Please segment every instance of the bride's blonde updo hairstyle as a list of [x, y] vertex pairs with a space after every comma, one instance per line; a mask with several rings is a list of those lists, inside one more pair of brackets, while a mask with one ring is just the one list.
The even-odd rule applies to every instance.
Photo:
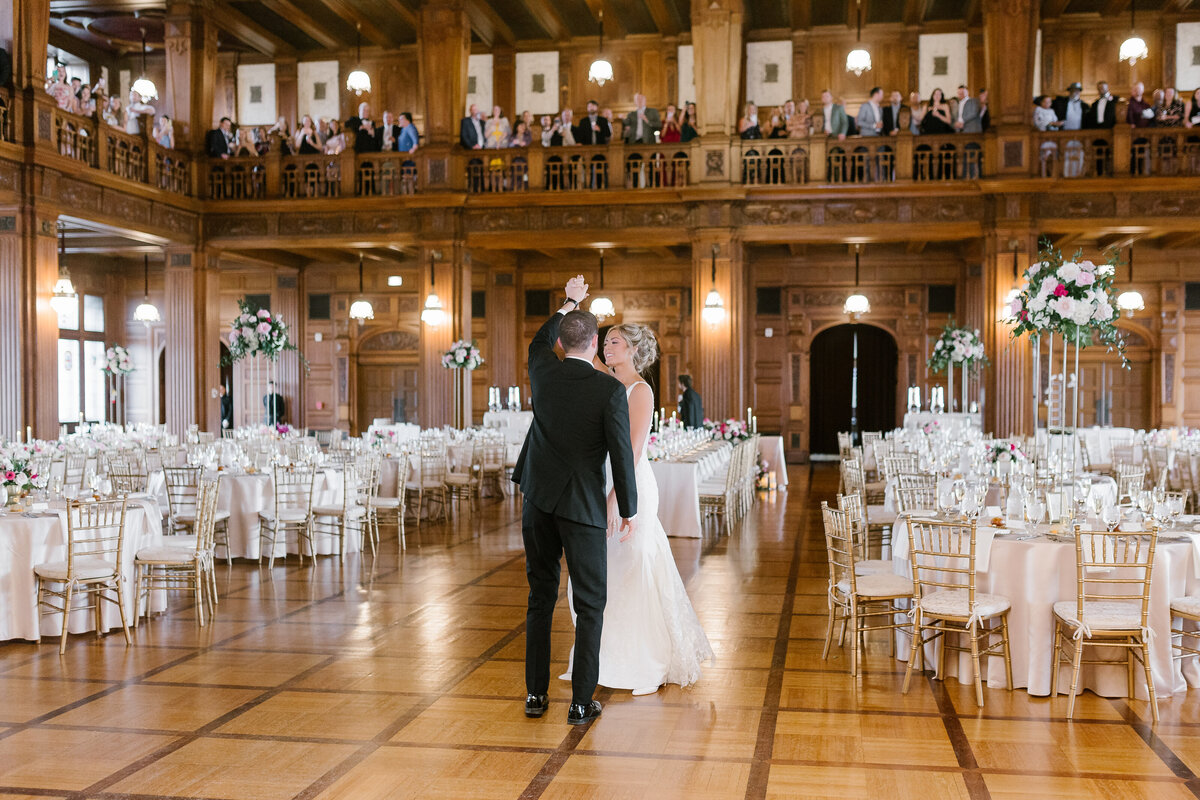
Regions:
[[622, 323], [611, 328], [621, 335], [629, 347], [629, 357], [632, 365], [639, 374], [643, 372], [659, 358], [659, 349], [655, 333], [651, 328], [643, 324], [631, 323]]

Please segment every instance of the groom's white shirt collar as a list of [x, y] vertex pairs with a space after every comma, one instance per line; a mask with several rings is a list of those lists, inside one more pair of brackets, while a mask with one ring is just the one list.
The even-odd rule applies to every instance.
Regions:
[[572, 355], [566, 355], [565, 358], [568, 359], [572, 359], [581, 361], [590, 366], [592, 365], [592, 360], [583, 358], [583, 357]]

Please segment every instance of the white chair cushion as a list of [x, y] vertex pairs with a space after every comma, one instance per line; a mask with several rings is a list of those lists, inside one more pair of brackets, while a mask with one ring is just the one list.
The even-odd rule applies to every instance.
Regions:
[[863, 485], [866, 492], [874, 494], [884, 492], [886, 488], [886, 481], [881, 480], [879, 481], [867, 482]]
[[417, 491], [421, 489], [442, 489], [445, 483], [441, 480], [428, 479], [420, 482], [410, 481], [405, 483], [405, 488], [412, 491]]
[[[886, 574], [856, 575], [855, 583], [858, 596], [867, 597], [896, 597], [910, 596], [913, 591], [913, 585], [911, 579], [890, 572]], [[843, 580], [835, 586], [843, 594], [847, 594], [850, 590], [849, 580]]]
[[[75, 563], [75, 577], [80, 580], [92, 580], [107, 577], [116, 577], [117, 565], [95, 556], [76, 558]], [[64, 560], [39, 564], [34, 567], [34, 573], [39, 577], [51, 580], [66, 580], [68, 571], [68, 562]]]
[[[344, 508], [340, 505], [331, 505], [329, 506], [314, 506], [313, 510], [313, 514], [319, 516], [342, 516]], [[345, 510], [347, 518], [353, 518], [363, 516], [366, 510], [360, 506], [350, 506]]]
[[392, 509], [398, 509], [400, 505], [400, 498], [396, 497], [376, 497], [371, 500], [371, 505], [377, 508]]
[[[1084, 623], [1092, 632], [1116, 630], [1124, 631], [1141, 629], [1141, 610], [1139, 601], [1084, 601]], [[1072, 600], [1056, 602], [1053, 607], [1053, 614], [1074, 629], [1078, 627], [1077, 612], [1077, 602]]]
[[[290, 509], [286, 508], [280, 510], [280, 521], [285, 523], [292, 522], [302, 522], [308, 517], [306, 509]], [[275, 518], [275, 514], [274, 510], [264, 510], [259, 513], [260, 519], [271, 523]]]
[[[194, 512], [182, 513], [176, 514], [171, 518], [178, 523], [194, 524], [195, 520], [195, 516]], [[227, 510], [217, 510], [215, 515], [217, 522], [229, 520], [231, 513]]]
[[894, 525], [897, 518], [897, 512], [885, 509], [884, 505], [870, 505], [867, 509], [867, 517], [871, 525]]
[[892, 561], [888, 560], [876, 559], [878, 560], [861, 560], [855, 562], [855, 572], [856, 576], [860, 576], [886, 574], [894, 574]]
[[181, 563], [193, 563], [196, 555], [195, 547], [189, 548], [174, 546], [153, 546], [140, 549], [136, 555], [136, 561], [143, 563], [156, 563], [160, 564]]
[[1170, 607], [1172, 612], [1185, 615], [1200, 617], [1200, 596], [1184, 596], [1172, 600]]
[[[972, 613], [969, 604], [969, 589], [954, 589], [937, 591], [924, 596], [920, 602], [921, 609], [927, 616], [940, 617], [969, 617]], [[1003, 596], [976, 592], [976, 600], [975, 613], [981, 618], [985, 619], [1007, 611], [1011, 606], [1010, 600]]]
[[473, 476], [465, 473], [451, 473], [446, 476], [445, 485], [462, 486], [469, 486], [473, 481]]
[[719, 481], [708, 481], [704, 482], [699, 485], [699, 494], [721, 495], [725, 493], [727, 485], [726, 481], [723, 480]]

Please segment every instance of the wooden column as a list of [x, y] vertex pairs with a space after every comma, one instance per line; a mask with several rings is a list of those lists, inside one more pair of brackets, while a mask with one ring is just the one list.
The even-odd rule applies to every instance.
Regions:
[[[281, 318], [288, 328], [289, 340], [299, 348], [303, 347], [305, 339], [300, 309], [299, 278], [297, 270], [282, 268], [276, 270], [271, 309], [273, 316]], [[300, 360], [296, 352], [289, 351], [282, 354], [276, 362], [275, 371], [277, 390], [285, 399], [285, 421], [292, 426], [300, 425], [304, 403]]]
[[295, 126], [293, 133], [299, 126], [298, 101], [298, 76], [297, 59], [293, 58], [276, 59], [275, 66], [277, 116], [281, 116], [288, 120], [289, 125]]
[[465, 0], [423, 0], [419, 16], [418, 45], [420, 71], [425, 107], [425, 127], [422, 140], [430, 145], [451, 144], [458, 139], [458, 128], [467, 81], [470, 32]]
[[1029, 152], [1032, 107], [1031, 102], [1035, 52], [1036, 34], [1039, 23], [1039, 5], [1029, 0], [983, 0], [983, 30], [986, 70], [986, 85], [989, 90], [989, 110], [992, 128], [997, 131], [997, 169], [1000, 173], [1028, 171], [1033, 154]]
[[735, 128], [742, 73], [743, 0], [691, 0], [692, 41], [694, 49], [694, 74], [697, 108], [701, 136], [716, 136], [727, 138]]
[[202, 251], [168, 249], [165, 255], [166, 263], [164, 273], [164, 306], [161, 311], [166, 333], [165, 370], [165, 422], [169, 431], [177, 435], [184, 435], [189, 425], [198, 423], [202, 397], [203, 383], [200, 360], [196, 355], [199, 338], [198, 324], [203, 318], [197, 311], [203, 311], [197, 289], [197, 266], [203, 259]]
[[[422, 308], [432, 288], [442, 303], [444, 314], [442, 322], [435, 326], [421, 321], [418, 388], [419, 406], [419, 421], [422, 427], [438, 427], [453, 423], [455, 371], [442, 367], [441, 358], [453, 341], [463, 332], [470, 337], [470, 267], [462, 247], [451, 240], [424, 242], [421, 252], [421, 282], [418, 294]], [[469, 409], [469, 381], [468, 397], [464, 399]], [[465, 316], [463, 305], [464, 293], [466, 297]]]
[[23, 305], [24, 297], [23, 242], [21, 233], [22, 217], [18, 208], [0, 209], [0, 382], [6, 389], [0, 393], [0, 439], [11, 439], [24, 432], [25, 420], [23, 401]]
[[[692, 362], [685, 368], [692, 375], [703, 401], [706, 414], [711, 418], [740, 417], [744, 415], [746, 393], [745, 378], [746, 277], [743, 246], [732, 228], [708, 228], [695, 231], [692, 238], [693, 279], [692, 288], [693, 349]], [[723, 320], [714, 325], [704, 321], [702, 312], [707, 297], [714, 284], [722, 298], [726, 312]], [[711, 280], [714, 248], [716, 247], [716, 281]]]
[[[12, 38], [12, 56], [14, 76], [14, 86], [19, 90], [30, 86], [41, 93], [46, 79], [46, 64], [49, 29], [50, 0], [13, 0], [7, 4], [11, 12], [11, 17], [6, 16], [5, 21], [11, 28], [5, 25], [4, 36]], [[7, 15], [7, 10], [0, 13]]]
[[[58, 317], [49, 301], [58, 276], [57, 233], [57, 215], [47, 209], [27, 206], [10, 213], [0, 214], [0, 228], [14, 224], [19, 246], [15, 249], [6, 231], [0, 236], [0, 280], [3, 286], [0, 296], [0, 329], [7, 332], [15, 319], [17, 326], [16, 345], [4, 344], [0, 361], [0, 374], [3, 378], [6, 398], [0, 402], [0, 434], [13, 422], [22, 433], [25, 426], [32, 426], [34, 437], [56, 439], [58, 431]], [[13, 398], [20, 398], [21, 407], [19, 413], [12, 406]], [[15, 294], [8, 291], [15, 286]]]
[[188, 150], [201, 150], [206, 132], [213, 126], [214, 89], [217, 66], [217, 28], [206, 20], [200, 4], [193, 2], [178, 2], [170, 4], [165, 22], [165, 84], [160, 93], [163, 112], [171, 116], [174, 123], [177, 148]]
[[[1006, 298], [1013, 287], [1021, 284], [1024, 271], [1037, 255], [1036, 233], [1028, 226], [1001, 226], [986, 234], [982, 284], [984, 324], [980, 326], [991, 365], [982, 376], [986, 400], [983, 405], [984, 428], [1000, 437], [1012, 434], [1033, 435], [1032, 414], [1031, 352], [1029, 338], [1012, 339], [1010, 325], [1004, 320], [1003, 309]], [[1013, 249], [1017, 250], [1017, 279], [1013, 277]]]
[[[487, 328], [489, 351], [486, 356], [489, 360], [491, 383], [501, 388], [503, 403], [506, 397], [504, 393], [508, 386], [519, 385], [521, 373], [517, 364], [526, 357], [528, 343], [522, 341], [521, 320], [517, 298], [516, 279], [517, 266], [515, 256], [509, 251], [492, 255], [494, 260], [489, 271], [486, 302], [488, 311]], [[502, 258], [499, 264], [494, 262]]]

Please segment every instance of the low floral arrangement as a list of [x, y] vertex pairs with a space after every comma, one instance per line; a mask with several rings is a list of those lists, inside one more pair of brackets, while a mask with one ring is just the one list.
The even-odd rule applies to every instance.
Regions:
[[665, 458], [667, 453], [666, 449], [659, 434], [652, 432], [647, 439], [646, 448], [647, 459], [650, 461], [659, 461]]
[[35, 449], [30, 445], [18, 443], [8, 443], [0, 448], [0, 484], [11, 494], [30, 490], [36, 485], [44, 482], [44, 478], [36, 473], [31, 462]]
[[751, 437], [749, 427], [744, 420], [728, 419], [721, 421], [714, 421], [706, 418], [703, 423], [705, 428], [709, 431], [713, 440], [720, 441], [738, 442]]
[[134, 368], [129, 354], [126, 348], [118, 344], [113, 344], [106, 349], [104, 371], [107, 376], [123, 376], [132, 372]]
[[269, 310], [252, 306], [244, 299], [238, 301], [239, 314], [232, 322], [228, 339], [229, 363], [233, 363], [245, 358], [251, 358], [261, 354], [273, 362], [285, 351], [299, 351], [290, 340], [288, 328], [281, 316], [273, 316]]
[[274, 425], [274, 432], [281, 436], [289, 434], [292, 432], [292, 427], [285, 423], [278, 423]]
[[926, 434], [931, 434], [940, 430], [940, 423], [936, 420], [932, 420], [922, 425], [922, 432]]
[[1116, 251], [1110, 251], [1107, 262], [1099, 265], [1081, 258], [1083, 251], [1077, 250], [1071, 261], [1066, 261], [1058, 249], [1043, 241], [1038, 261], [1026, 269], [1024, 284], [1010, 305], [1009, 314], [1015, 325], [1011, 334], [1015, 337], [1025, 334], [1036, 336], [1044, 333], [1059, 334], [1080, 347], [1091, 346], [1094, 337], [1120, 353], [1124, 365], [1128, 366], [1124, 351], [1125, 341], [1116, 325], [1118, 311], [1115, 306], [1115, 273], [1120, 261]]
[[936, 374], [945, 372], [951, 364], [972, 370], [978, 370], [988, 365], [984, 344], [980, 338], [979, 330], [956, 326], [952, 319], [944, 328], [942, 334], [934, 344], [932, 353], [927, 360], [927, 366], [930, 371]]
[[987, 444], [987, 454], [989, 463], [1024, 462], [1027, 460], [1027, 456], [1015, 443], [1002, 441]]
[[474, 370], [483, 365], [485, 361], [476, 345], [475, 341], [459, 340], [454, 342], [442, 357], [442, 366], [448, 369], [461, 369]]

